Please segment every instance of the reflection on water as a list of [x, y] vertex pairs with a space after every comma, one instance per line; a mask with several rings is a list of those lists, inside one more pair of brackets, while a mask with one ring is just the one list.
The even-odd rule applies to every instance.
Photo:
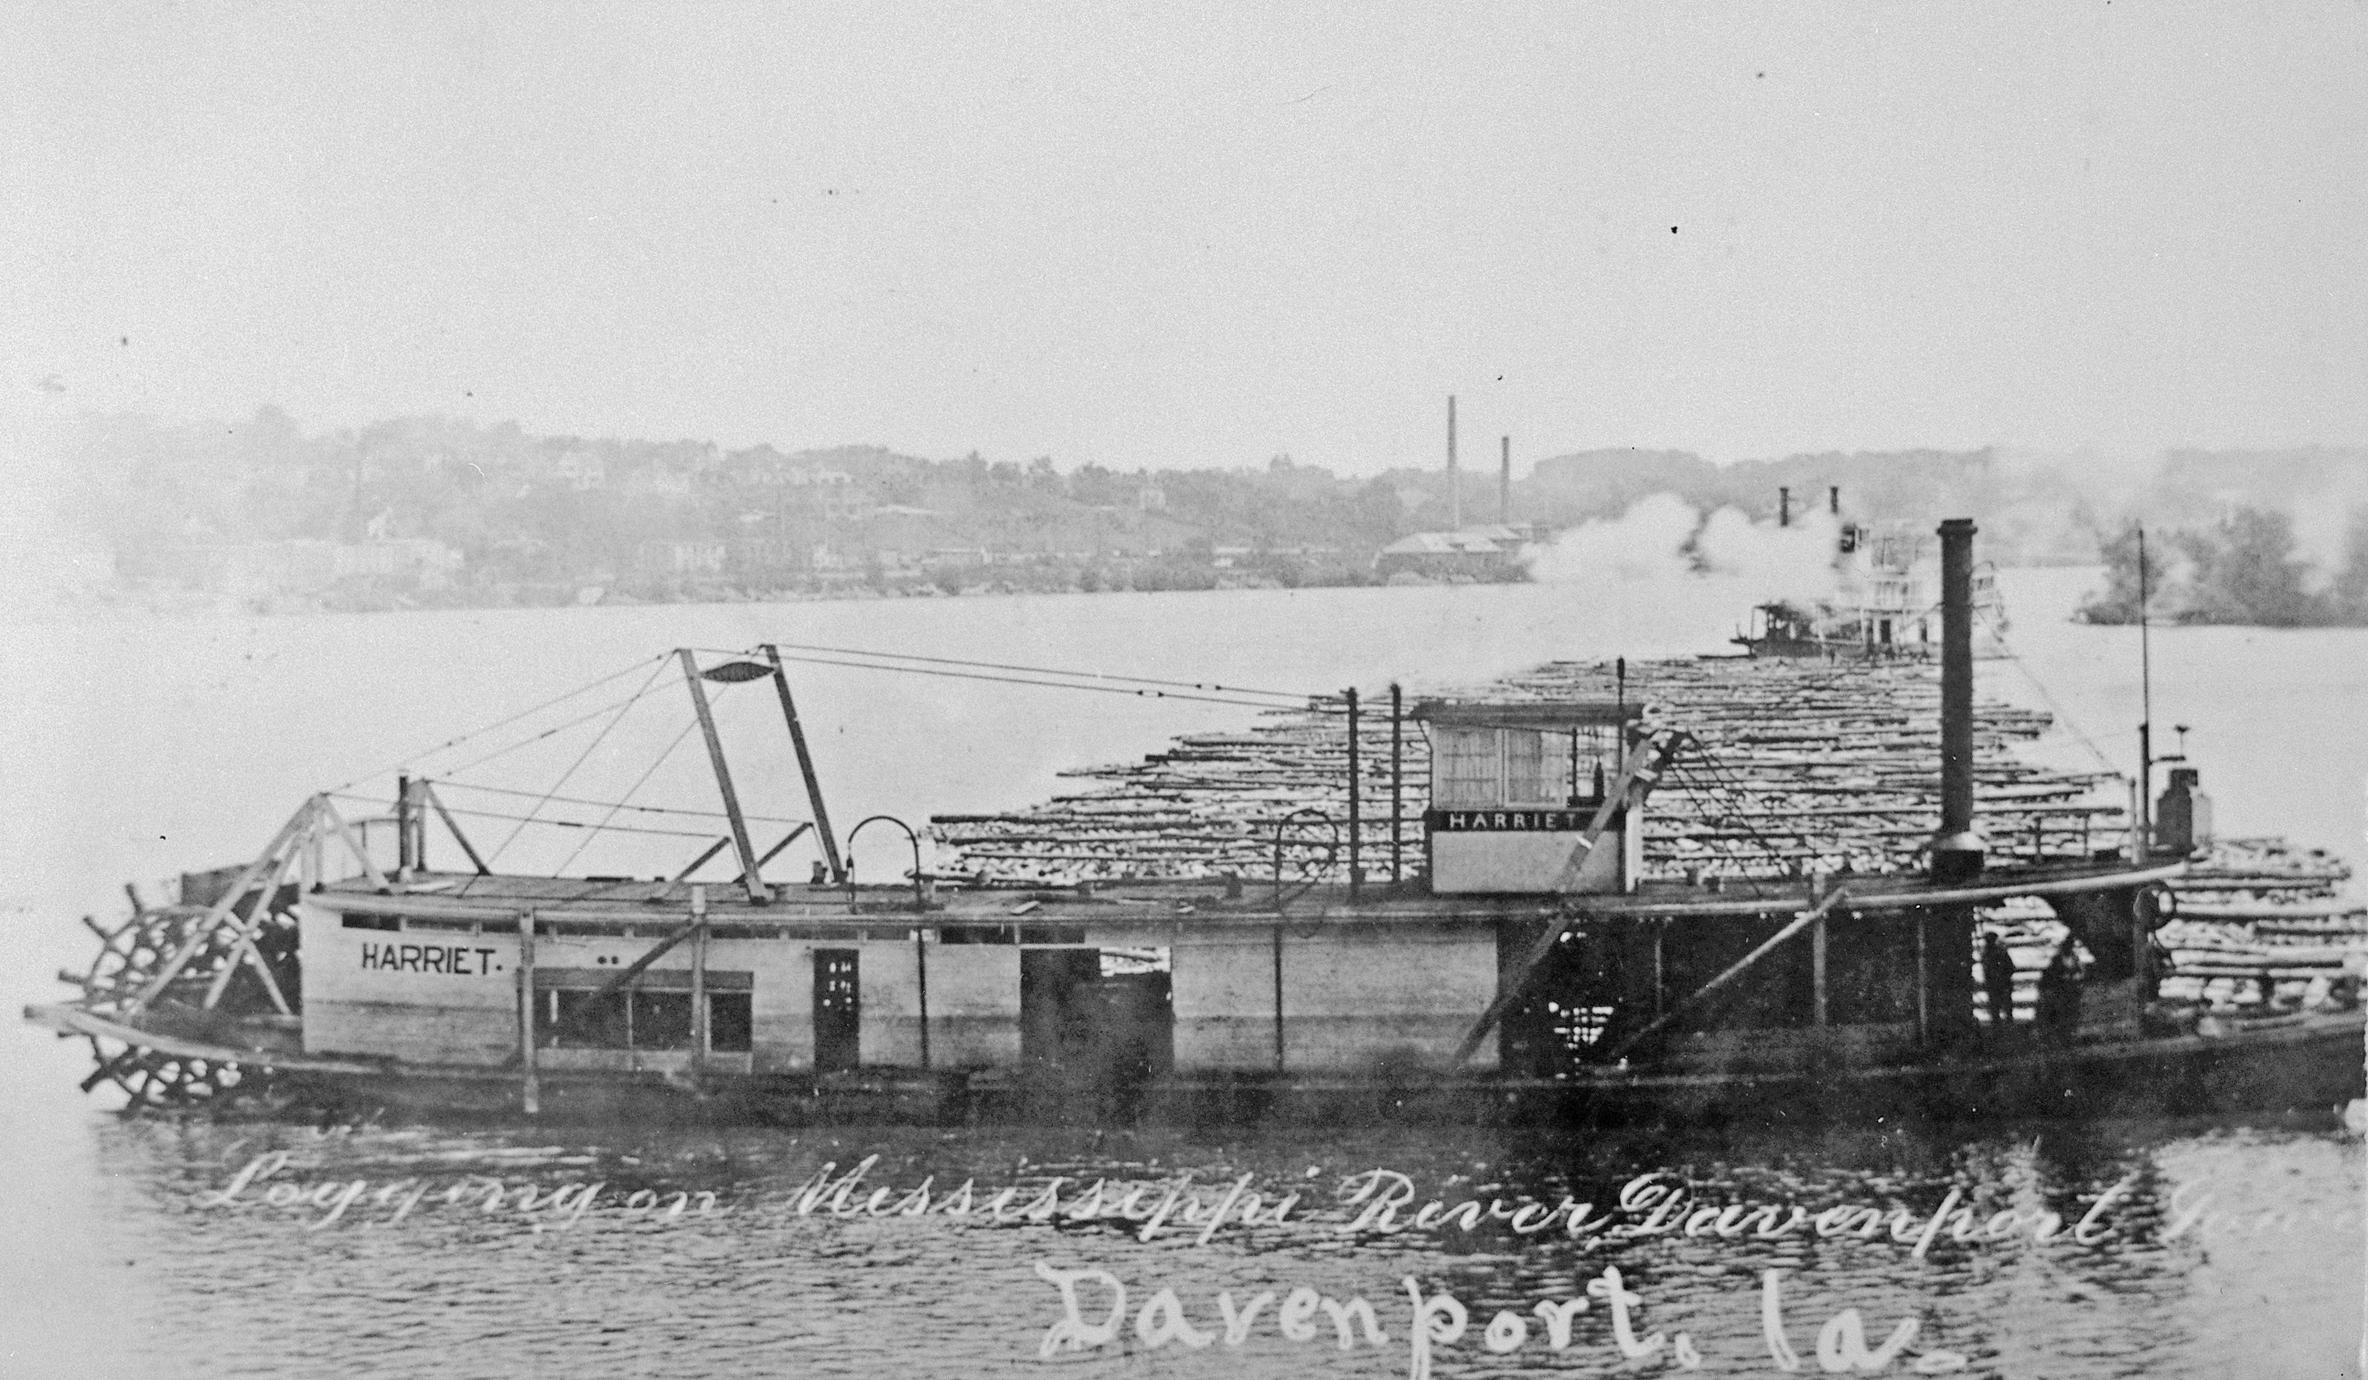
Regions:
[[[2076, 1376], [2342, 1374], [2359, 1332], [2362, 1182], [2356, 1147], [2336, 1126], [2044, 1125], [1961, 1134], [1869, 1129], [1732, 1137], [1702, 1131], [1545, 1140], [1459, 1129], [1246, 1133], [1238, 1138], [1027, 1130], [660, 1131], [587, 1140], [546, 1128], [307, 1127], [146, 1121], [102, 1125], [94, 1149], [150, 1252], [138, 1273], [159, 1284], [133, 1357], [159, 1374], [808, 1374], [959, 1376], [1037, 1365], [1044, 1333], [1063, 1317], [1059, 1294], [1033, 1267], [1106, 1269], [1129, 1288], [1128, 1323], [1109, 1344], [1054, 1359], [1092, 1373], [1404, 1375], [1412, 1277], [1470, 1309], [1467, 1335], [1435, 1349], [1438, 1375], [1667, 1370], [1680, 1331], [1711, 1374], [1774, 1373], [1760, 1308], [1763, 1271], [1780, 1270], [1786, 1336], [1812, 1372], [1820, 1327], [1843, 1308], [1860, 1310], [1871, 1351], [1904, 1318], [1920, 1326], [1892, 1373], [1928, 1350], [1962, 1354], [1975, 1374]], [[1322, 1311], [1311, 1342], [1286, 1338], [1272, 1312], [1229, 1345], [1219, 1302], [1306, 1287], [1337, 1300], [1367, 1298], [1390, 1342], [1341, 1350]], [[1633, 1332], [1672, 1339], [1651, 1357], [1626, 1361], [1604, 1299], [1573, 1317], [1567, 1350], [1554, 1350], [1535, 1304], [1577, 1298], [1610, 1266], [1641, 1299]], [[1270, 1207], [1247, 1224], [1143, 1226], [1177, 1184], [1199, 1187], [1212, 1205], [1245, 1175], [1266, 1202], [1303, 1195], [1277, 1224]], [[1131, 1318], [1163, 1287], [1211, 1344], [1145, 1346]], [[1413, 1197], [1384, 1233], [1341, 1195], [1378, 1168], [1404, 1175]], [[1951, 1192], [1969, 1212], [1951, 1227], [1996, 1226], [1999, 1239], [1915, 1241]], [[1589, 1204], [1603, 1231], [1515, 1233], [1568, 1198]], [[1490, 1352], [1483, 1326], [1502, 1309], [1528, 1321], [1518, 1350]], [[850, 1193], [804, 1195], [827, 1164], [843, 1173], [876, 1155]], [[1634, 1181], [1655, 1173], [1688, 1207], [1654, 1217]], [[1430, 1202], [1482, 1205], [1441, 1225], [1407, 1225]], [[989, 1220], [999, 1189], [1006, 1219], [1025, 1219], [1051, 1188], [1056, 1221]], [[1099, 1322], [1110, 1295], [1081, 1287], [1084, 1311]]]

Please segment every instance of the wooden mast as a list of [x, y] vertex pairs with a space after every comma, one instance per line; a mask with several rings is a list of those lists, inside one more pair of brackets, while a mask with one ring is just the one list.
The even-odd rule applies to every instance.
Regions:
[[782, 659], [776, 645], [768, 643], [762, 647], [772, 667], [773, 678], [808, 795], [814, 825], [834, 885], [843, 885], [846, 879], [845, 869], [829, 820], [824, 798], [788, 683]]
[[742, 876], [750, 902], [759, 905], [769, 904], [770, 891], [759, 875], [759, 864], [730, 775], [701, 674], [692, 651], [686, 647], [676, 650], [686, 678], [742, 868]]

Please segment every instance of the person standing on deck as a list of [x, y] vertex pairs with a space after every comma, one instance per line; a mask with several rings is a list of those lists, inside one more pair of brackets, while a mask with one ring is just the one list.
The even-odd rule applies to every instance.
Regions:
[[2037, 1022], [2044, 1036], [2051, 1039], [2070, 1039], [2078, 1031], [2081, 970], [2072, 938], [2068, 936], [2059, 947], [2042, 974], [2038, 986]]
[[1981, 966], [1992, 1026], [2001, 1029], [2011, 1026], [2013, 1021], [2013, 991], [2015, 967], [2012, 957], [1995, 930], [1986, 932], [1981, 955]]

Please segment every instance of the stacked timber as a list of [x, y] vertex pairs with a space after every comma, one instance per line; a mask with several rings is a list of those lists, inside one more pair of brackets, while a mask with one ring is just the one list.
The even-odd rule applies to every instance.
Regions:
[[[1631, 663], [1559, 661], [1488, 684], [1426, 694], [1499, 703], [1626, 699], [1642, 706], [1646, 728], [1683, 729], [1695, 739], [1659, 785], [1646, 810], [1646, 877], [1732, 880], [1914, 869], [1938, 813], [1938, 671], [1928, 663], [1821, 663], [1786, 660], [1697, 659]], [[1279, 863], [1287, 878], [1345, 880], [1350, 861], [1349, 721], [1344, 697], [1328, 696], [1233, 732], [1185, 735], [1142, 761], [1065, 773], [1096, 785], [1018, 812], [934, 818], [940, 874], [980, 885], [1038, 886], [1139, 878], [1273, 877]], [[2126, 840], [2125, 786], [2108, 773], [2064, 770], [2029, 759], [2020, 749], [2049, 731], [2049, 715], [1992, 701], [1977, 705], [1976, 766], [1981, 827], [1997, 856], [2070, 858], [2121, 848]], [[1429, 748], [1418, 723], [1391, 724], [1386, 693], [1364, 692], [1358, 734], [1356, 854], [1367, 878], [1413, 877], [1420, 869]]]
[[2342, 894], [2350, 868], [2322, 851], [2297, 849], [2277, 838], [2224, 840], [2186, 876], [2172, 882], [2176, 915], [2161, 931], [2175, 964], [2164, 995], [2202, 1001], [2216, 1007], [2315, 1004], [2335, 983], [2357, 980], [2368, 945], [2368, 904]]

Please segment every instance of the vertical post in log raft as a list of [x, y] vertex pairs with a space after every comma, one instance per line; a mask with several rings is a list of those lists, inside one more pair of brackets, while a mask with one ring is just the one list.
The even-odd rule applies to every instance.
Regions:
[[1361, 899], [1363, 869], [1361, 863], [1361, 812], [1360, 715], [1358, 690], [1352, 686], [1346, 690], [1346, 706], [1348, 733], [1347, 767], [1348, 775], [1348, 839], [1349, 871], [1348, 892], [1351, 903]]
[[926, 954], [927, 928], [917, 926], [913, 932], [915, 954], [920, 1066], [927, 1071], [932, 1065], [929, 1024], [928, 976]]
[[[1823, 1029], [1829, 1024], [1828, 947], [1828, 916], [1820, 915], [1810, 928], [1812, 979], [1812, 1018], [1815, 1028]], [[1813, 884], [1809, 903], [1814, 907], [1816, 898]]]
[[1275, 1072], [1282, 1073], [1285, 1065], [1284, 991], [1283, 958], [1283, 931], [1279, 917], [1272, 931], [1273, 1027], [1273, 1051]]
[[1954, 884], [1971, 881], [1983, 871], [1985, 843], [1974, 829], [1974, 734], [1972, 628], [1973, 520], [1948, 518], [1938, 528], [1942, 551], [1942, 654], [1940, 710], [1940, 825], [1930, 845], [1930, 874], [1935, 883]]
[[522, 1069], [521, 1110], [528, 1115], [539, 1115], [539, 1086], [535, 1029], [539, 996], [535, 981], [535, 912], [522, 912], [518, 919], [519, 949], [518, 986], [519, 1048]]
[[1393, 884], [1403, 881], [1402, 856], [1403, 781], [1402, 687], [1394, 682], [1390, 685], [1391, 711], [1391, 877]]
[[691, 649], [681, 648], [677, 652], [692, 699], [742, 868], [742, 876], [750, 902], [756, 905], [767, 905], [772, 897], [759, 874], [760, 867], [732, 781], [700, 670]]
[[704, 1070], [711, 1037], [707, 984], [707, 969], [710, 933], [709, 929], [706, 891], [704, 886], [694, 885], [690, 893], [690, 904], [694, 926], [690, 939], [691, 953], [690, 983], [692, 1068], [695, 1072]]
[[1915, 970], [1916, 983], [1915, 996], [1916, 1039], [1920, 1046], [1930, 1042], [1930, 995], [1927, 911], [1920, 907], [1915, 910], [1915, 935], [1916, 947]]

